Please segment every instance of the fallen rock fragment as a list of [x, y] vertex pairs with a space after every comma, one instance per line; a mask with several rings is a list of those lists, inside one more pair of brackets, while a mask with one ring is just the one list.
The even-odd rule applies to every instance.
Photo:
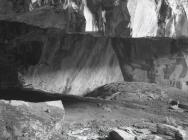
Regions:
[[174, 106], [170, 106], [169, 109], [172, 111], [180, 112], [184, 112], [184, 110], [180, 108], [176, 105], [172, 105]]
[[135, 140], [136, 136], [131, 132], [127, 132], [119, 129], [113, 129], [109, 134], [109, 140]]
[[156, 133], [157, 131], [156, 124], [148, 122], [145, 122], [141, 123], [136, 123], [132, 126], [138, 129], [146, 129], [152, 132], [152, 133]]
[[184, 112], [184, 110], [179, 107], [179, 101], [172, 100], [171, 99], [169, 103], [170, 105], [169, 109], [173, 111], [182, 112]]
[[[147, 124], [147, 122], [145, 126], [143, 122], [142, 126], [141, 124], [138, 124], [134, 126], [130, 127], [121, 127], [113, 129], [109, 134], [108, 139], [109, 140], [187, 140], [188, 138], [187, 131], [181, 127], [179, 126], [175, 127], [170, 125], [164, 124], [154, 124], [156, 123]], [[154, 126], [156, 127], [156, 131], [152, 131], [155, 129], [151, 128], [153, 129], [150, 128], [151, 126], [154, 127]], [[149, 126], [148, 128], [148, 124], [149, 124]], [[138, 128], [139, 125], [140, 128]]]
[[180, 140], [184, 140], [185, 135], [183, 130], [177, 127], [176, 129], [176, 127], [165, 124], [157, 124], [157, 134], [170, 136], [175, 139]]

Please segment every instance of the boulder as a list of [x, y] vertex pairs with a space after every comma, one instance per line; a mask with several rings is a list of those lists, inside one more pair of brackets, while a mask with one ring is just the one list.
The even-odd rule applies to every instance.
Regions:
[[0, 100], [0, 139], [49, 139], [53, 138], [55, 139], [59, 139], [62, 137], [61, 133], [64, 115], [64, 108], [61, 101], [54, 101], [39, 103], [35, 103], [20, 101], [16, 101], [14, 100], [10, 101]]
[[185, 137], [184, 131], [182, 129], [176, 128], [176, 127], [165, 124], [158, 124], [157, 127], [157, 133], [161, 135], [165, 135], [170, 136], [178, 140], [184, 140], [184, 135]]
[[135, 135], [131, 132], [127, 132], [123, 130], [119, 129], [115, 128], [117, 129], [113, 129], [109, 134], [109, 139], [112, 140], [135, 140]]

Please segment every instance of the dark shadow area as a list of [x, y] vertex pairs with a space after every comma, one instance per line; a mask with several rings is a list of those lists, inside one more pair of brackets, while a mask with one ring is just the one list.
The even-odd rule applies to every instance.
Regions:
[[36, 26], [26, 24], [26, 23], [10, 21], [2, 20], [0, 20], [0, 42], [6, 44], [12, 43], [10, 42], [14, 40], [15, 40], [15, 39], [20, 37], [21, 36], [26, 35], [32, 32], [35, 32], [44, 31], [45, 29], [40, 28]]
[[118, 101], [114, 101], [108, 100], [98, 99], [94, 97], [84, 97], [73, 95], [68, 95], [56, 93], [47, 92], [39, 90], [28, 88], [9, 88], [7, 89], [0, 89], [0, 99], [7, 100], [19, 100], [29, 102], [35, 102], [35, 103], [39, 102], [43, 102], [52, 101], [61, 100], [65, 108], [79, 108], [79, 105], [90, 106], [98, 106], [103, 104], [110, 105], [116, 105], [124, 107], [139, 109], [144, 107], [137, 104], [128, 101], [124, 102]]
[[[70, 104], [75, 104], [83, 102], [94, 103], [103, 102], [103, 100], [93, 98], [89, 98], [72, 95], [66, 95], [57, 93], [45, 92], [45, 91], [28, 88], [9, 88], [5, 89], [0, 89], [0, 99], [9, 100], [19, 100], [31, 102], [44, 102], [49, 101], [62, 100], [63, 103]], [[107, 103], [110, 101], [104, 101]]]

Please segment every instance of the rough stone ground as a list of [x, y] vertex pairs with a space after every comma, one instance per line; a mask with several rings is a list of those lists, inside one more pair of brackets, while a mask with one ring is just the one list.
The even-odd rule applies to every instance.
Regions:
[[3, 140], [24, 140], [53, 139], [53, 137], [56, 139], [60, 139], [62, 138], [61, 133], [63, 121], [64, 111], [63, 105], [62, 105], [61, 101], [56, 101], [40, 103], [34, 103], [19, 101], [13, 101], [15, 100], [9, 101], [1, 100], [0, 103], [0, 139]]
[[57, 140], [61, 139], [66, 140], [117, 140], [122, 139], [129, 140], [133, 139], [146, 140], [158, 140], [162, 139], [167, 140], [187, 140], [188, 126], [188, 107], [186, 104], [188, 99], [188, 95], [177, 89], [173, 88], [163, 88], [155, 84], [137, 83], [129, 83], [114, 83], [100, 87], [94, 91], [87, 94], [86, 96], [95, 98], [90, 102], [82, 101], [64, 103], [65, 114], [56, 108], [48, 108], [42, 103], [31, 103], [25, 102], [20, 106], [16, 106], [12, 100], [10, 103], [3, 101], [0, 102], [2, 120], [1, 118], [0, 132], [3, 134], [1, 139], [16, 139], [20, 140], [24, 139], [39, 140], [46, 140], [50, 139]]
[[[73, 104], [65, 105], [66, 114], [65, 118], [65, 122], [68, 126], [64, 134], [68, 135], [70, 140], [75, 139], [96, 139], [96, 137], [102, 138], [106, 137], [110, 137], [109, 133], [115, 128], [122, 129], [127, 130], [129, 126], [134, 131], [139, 127], [139, 131], [143, 131], [144, 136], [138, 135], [140, 139], [153, 140], [162, 137], [162, 139], [181, 139], [162, 132], [169, 131], [169, 128], [173, 126], [176, 128], [180, 128], [181, 133], [187, 133], [188, 129], [188, 115], [187, 108], [186, 104], [188, 99], [186, 94], [179, 90], [174, 88], [163, 88], [155, 84], [139, 83], [125, 83], [114, 83], [110, 84], [100, 87], [94, 91], [85, 95], [88, 97], [94, 97], [99, 99], [103, 99], [111, 101], [107, 103], [99, 101], [99, 103], [95, 104], [77, 103]], [[166, 124], [170, 126], [161, 132], [156, 130], [161, 124]], [[171, 101], [179, 101], [178, 108], [172, 108]], [[183, 139], [186, 139], [185, 135]]]

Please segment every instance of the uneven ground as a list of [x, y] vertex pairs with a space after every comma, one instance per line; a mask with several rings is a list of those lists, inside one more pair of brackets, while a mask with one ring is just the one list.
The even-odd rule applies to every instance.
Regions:
[[[76, 4], [77, 10], [74, 9], [73, 0], [68, 8], [58, 8], [54, 5], [34, 6], [30, 11], [30, 4], [25, 0], [20, 1], [10, 0], [0, 0], [0, 79], [0, 99], [13, 100], [24, 100], [24, 103], [17, 102], [0, 101], [0, 139], [19, 140], [46, 140], [50, 139], [55, 140], [87, 140], [91, 139], [98, 140], [104, 139], [119, 140], [111, 130], [117, 128], [124, 134], [124, 138], [129, 140], [137, 136], [139, 140], [159, 140], [163, 139], [172, 140], [187, 140], [188, 114], [187, 94], [175, 88], [164, 88], [155, 84], [137, 83], [133, 82], [129, 83], [116, 83], [119, 81], [139, 81], [159, 83], [163, 85], [175, 87], [188, 91], [187, 70], [188, 66], [187, 59], [187, 43], [186, 39], [178, 39], [188, 37], [187, 2], [183, 0], [101, 0], [102, 1], [87, 0], [83, 10], [81, 4]], [[50, 100], [61, 100], [65, 108], [65, 114], [62, 106], [61, 110], [48, 106], [42, 102]], [[48, 94], [45, 92], [28, 89], [21, 90], [17, 89], [6, 91], [1, 88], [17, 88], [22, 86], [26, 86], [26, 84], [49, 93], [57, 92], [60, 94]], [[85, 31], [95, 31], [95, 25], [103, 32], [85, 33]], [[85, 95], [85, 98], [81, 97], [70, 96], [70, 94], [79, 95]], [[18, 77], [24, 78], [23, 83], [19, 83]], [[102, 17], [102, 8], [106, 13], [105, 17]], [[145, 38], [147, 37], [163, 37], [161, 38]], [[29, 102], [38, 102], [37, 104]]]
[[[99, 101], [97, 104], [89, 103], [77, 103], [68, 105], [64, 104], [66, 112], [65, 121], [66, 124], [69, 124], [68, 131], [66, 128], [65, 131], [72, 132], [73, 134], [72, 136], [78, 137], [80, 135], [84, 135], [85, 131], [86, 137], [99, 136], [103, 136], [108, 135], [108, 133], [112, 128], [116, 128], [128, 126], [140, 126], [146, 125], [146, 127], [148, 123], [154, 124], [161, 123], [168, 124], [174, 126], [178, 125], [183, 126], [186, 131], [188, 127], [188, 110], [187, 106], [185, 106], [176, 110], [169, 109], [170, 106], [169, 101], [171, 100], [175, 100], [180, 102], [180, 104], [186, 105], [188, 99], [187, 95], [178, 90], [174, 88], [165, 89], [154, 84], [138, 83], [114, 83], [100, 88], [87, 96], [91, 96], [105, 99], [111, 101], [107, 103]], [[83, 133], [81, 134], [75, 134], [73, 133], [77, 131]], [[101, 93], [98, 97], [97, 93]], [[111, 94], [109, 97], [109, 93]], [[100, 96], [103, 95], [103, 97]]]
[[[52, 125], [53, 130], [58, 133], [50, 139], [59, 139], [75, 140], [104, 139], [108, 136], [110, 131], [115, 128], [127, 129], [127, 127], [131, 127], [133, 129], [139, 128], [139, 130], [146, 129], [152, 133], [148, 135], [158, 135], [170, 139], [178, 139], [169, 134], [161, 134], [158, 131], [158, 124], [167, 124], [171, 126], [179, 127], [181, 126], [184, 131], [188, 131], [188, 105], [186, 105], [188, 99], [188, 95], [177, 89], [171, 88], [165, 89], [159, 86], [154, 84], [138, 83], [113, 83], [99, 88], [94, 91], [87, 94], [86, 96], [95, 97], [93, 98], [80, 98], [64, 102], [65, 114], [65, 119], [63, 113], [61, 120], [61, 127], [56, 127]], [[4, 115], [4, 119], [8, 122], [13, 120], [17, 118], [19, 113], [24, 114], [25, 110], [18, 110], [12, 106], [13, 111], [5, 111]], [[32, 132], [29, 136], [33, 139], [45, 139], [44, 134], [48, 133], [42, 130], [47, 127], [51, 125], [47, 123], [48, 124], [41, 129], [37, 124], [36, 131], [39, 127], [41, 131], [38, 131], [38, 137], [34, 138]], [[52, 116], [53, 112], [49, 111], [37, 109], [39, 113], [40, 112], [44, 112], [47, 116], [43, 115], [37, 115], [45, 120], [48, 120], [48, 116]], [[179, 108], [174, 108], [170, 109], [169, 107], [171, 107], [170, 100], [179, 101]], [[4, 106], [8, 108], [12, 108], [7, 104], [1, 104], [1, 107]], [[18, 119], [13, 121], [16, 123], [22, 120]], [[37, 114], [31, 110], [30, 110], [31, 114]], [[23, 131], [19, 130], [19, 135], [23, 133]], [[31, 115], [29, 115], [30, 118], [36, 118]], [[43, 125], [44, 122], [38, 119]], [[13, 118], [9, 118], [8, 116], [13, 116]], [[29, 134], [32, 131], [28, 131]], [[24, 137], [22, 134], [22, 140]]]

